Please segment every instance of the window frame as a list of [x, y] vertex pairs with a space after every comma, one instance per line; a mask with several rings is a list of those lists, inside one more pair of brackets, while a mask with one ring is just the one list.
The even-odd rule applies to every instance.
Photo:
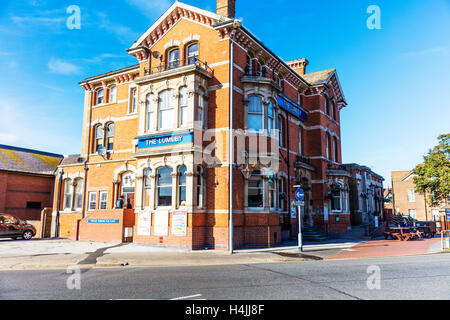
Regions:
[[[117, 87], [118, 86], [114, 85], [109, 88], [109, 97], [108, 102], [111, 103], [116, 103], [117, 101]], [[115, 92], [114, 96], [112, 95], [113, 91]], [[115, 98], [112, 98], [113, 97]]]
[[[199, 42], [193, 42], [189, 44], [188, 45], [186, 48], [186, 63], [187, 65], [198, 64], [199, 60]], [[197, 47], [196, 55], [190, 55], [190, 54], [189, 50], [196, 45]], [[194, 59], [192, 63], [191, 64], [191, 59]]]
[[[105, 149], [106, 147], [107, 151], [113, 151], [114, 149], [114, 134], [115, 126], [114, 122], [109, 122], [103, 127], [106, 127], [106, 130], [104, 130], [105, 140], [104, 140], [106, 143]], [[111, 132], [110, 128], [112, 125], [112, 134], [109, 132]], [[110, 146], [111, 144], [111, 148]]]
[[[73, 195], [74, 191], [72, 179], [68, 178], [66, 179], [64, 179], [64, 184], [63, 203], [63, 211], [72, 211], [73, 209], [73, 200], [74, 202]], [[69, 206], [67, 206], [68, 198], [67, 200], [68, 197], [70, 201]]]
[[[186, 176], [187, 171], [187, 167], [184, 165], [180, 166], [177, 171], [177, 208], [181, 207], [186, 206], [187, 198], [187, 174]], [[185, 199], [183, 201], [182, 199], [183, 189], [184, 191], [184, 195]], [[181, 170], [184, 169], [184, 171]], [[183, 204], [184, 201], [184, 206]]]
[[[82, 210], [83, 206], [83, 193], [84, 179], [82, 178], [77, 178], [76, 180], [75, 178], [76, 185], [77, 186], [73, 188], [74, 190], [74, 198], [73, 209], [77, 211]], [[80, 205], [81, 206], [77, 206], [77, 200], [80, 200], [78, 201]], [[81, 192], [77, 193], [77, 188], [81, 189], [79, 191]]]
[[[247, 181], [247, 204], [248, 210], [252, 210], [256, 211], [257, 210], [259, 211], [264, 210], [265, 206], [265, 194], [266, 190], [264, 178], [261, 172], [255, 171], [251, 174], [251, 175]], [[258, 197], [261, 196], [261, 206], [257, 207], [251, 206], [250, 203], [250, 190], [258, 190], [261, 192], [257, 194]], [[260, 186], [256, 187], [250, 186], [250, 182], [260, 182]], [[254, 173], [257, 172], [259, 173]]]
[[179, 90], [179, 106], [178, 119], [178, 123], [179, 127], [184, 127], [188, 124], [187, 120], [188, 110], [189, 105], [188, 88], [187, 86], [181, 86]]
[[[167, 54], [167, 70], [170, 70], [178, 68], [180, 65], [180, 49], [177, 47], [169, 50]], [[172, 59], [171, 55], [175, 52], [178, 52], [178, 56], [177, 59]]]
[[[173, 118], [175, 114], [174, 96], [173, 94], [174, 90], [172, 89], [167, 89], [163, 91], [161, 91], [158, 95], [158, 123], [157, 128], [162, 131], [175, 129]], [[162, 127], [162, 117], [163, 113], [167, 112], [170, 111], [172, 116], [166, 117], [170, 120], [168, 121], [173, 120], [170, 122], [170, 126], [164, 127]], [[166, 100], [163, 99], [166, 98]]]
[[197, 177], [196, 186], [197, 190], [196, 199], [196, 203], [198, 208], [201, 209], [205, 208], [206, 202], [206, 183], [205, 178], [206, 180], [205, 174], [205, 170], [202, 166], [198, 166], [197, 169]]
[[[91, 212], [96, 210], [97, 208], [97, 192], [89, 192], [88, 195], [88, 212]], [[91, 206], [92, 202], [94, 205], [94, 209], [90, 208], [93, 206]], [[94, 196], [94, 200], [92, 200], [92, 196]]]
[[[173, 204], [173, 183], [172, 178], [173, 168], [167, 166], [165, 167], [161, 167], [157, 169], [156, 174], [157, 178], [156, 184], [156, 188], [155, 193], [156, 191], [155, 203], [157, 208], [172, 208]], [[163, 188], [167, 189], [170, 188], [170, 205], [160, 205], [160, 190]], [[160, 171], [165, 169], [167, 170], [170, 177], [170, 183], [164, 185], [160, 185], [160, 181], [161, 177]], [[170, 169], [170, 173], [169, 171], [168, 169]]]
[[[95, 99], [96, 104], [94, 105], [103, 105], [105, 101], [105, 92], [104, 88], [101, 88], [96, 91], [96, 101]], [[101, 102], [99, 102], [99, 100], [101, 97]], [[100, 97], [100, 92], [102, 92], [102, 93]]]
[[[248, 132], [257, 133], [261, 133], [263, 132], [265, 128], [264, 121], [265, 114], [264, 99], [262, 96], [256, 95], [250, 95], [249, 97], [249, 101], [247, 109], [247, 130]], [[261, 129], [257, 130], [249, 125], [254, 123], [250, 121], [251, 118], [255, 118], [259, 117], [260, 119]], [[259, 101], [254, 103], [259, 103], [260, 101], [260, 112], [256, 111], [251, 111], [251, 106], [253, 105], [252, 101]]]
[[[100, 191], [99, 196], [99, 210], [107, 210], [108, 204], [108, 192], [106, 191]], [[106, 195], [106, 197], [103, 201], [102, 197], [104, 195]], [[104, 209], [102, 206], [104, 203]]]

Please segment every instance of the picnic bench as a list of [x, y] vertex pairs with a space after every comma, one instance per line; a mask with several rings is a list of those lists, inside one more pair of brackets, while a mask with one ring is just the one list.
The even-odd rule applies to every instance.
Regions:
[[384, 232], [384, 236], [387, 240], [389, 237], [394, 240], [407, 241], [416, 239], [422, 239], [424, 236], [424, 232], [420, 231], [417, 227], [389, 227], [387, 231]]

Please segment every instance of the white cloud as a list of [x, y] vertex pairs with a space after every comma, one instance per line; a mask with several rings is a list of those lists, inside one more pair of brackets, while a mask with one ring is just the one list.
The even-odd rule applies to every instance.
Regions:
[[14, 16], [10, 19], [17, 25], [22, 27], [26, 26], [35, 25], [42, 25], [48, 27], [61, 26], [65, 26], [66, 17], [50, 17], [34, 16], [24, 17], [18, 16]]
[[73, 64], [60, 59], [57, 59], [53, 58], [48, 62], [48, 66], [49, 70], [53, 73], [61, 74], [65, 75], [78, 74], [81, 72], [81, 68], [76, 65]]
[[19, 138], [16, 134], [10, 133], [1, 133], [0, 131], [0, 144], [8, 144], [10, 145], [16, 143], [19, 139]]
[[425, 56], [435, 54], [444, 54], [448, 52], [448, 46], [437, 46], [437, 47], [425, 49], [417, 51], [413, 51], [404, 53], [405, 56], [415, 56], [413, 57]]

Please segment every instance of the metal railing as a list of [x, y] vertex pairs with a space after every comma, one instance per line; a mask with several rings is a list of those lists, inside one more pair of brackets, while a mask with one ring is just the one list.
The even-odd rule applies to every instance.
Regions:
[[146, 76], [160, 73], [171, 70], [175, 70], [179, 68], [187, 66], [194, 65], [198, 66], [204, 69], [208, 72], [212, 73], [214, 71], [208, 66], [207, 62], [203, 62], [198, 59], [198, 57], [191, 57], [193, 58], [189, 58], [186, 60], [176, 60], [170, 61], [167, 63], [161, 63], [160, 65], [150, 68], [144, 68], [144, 76]]

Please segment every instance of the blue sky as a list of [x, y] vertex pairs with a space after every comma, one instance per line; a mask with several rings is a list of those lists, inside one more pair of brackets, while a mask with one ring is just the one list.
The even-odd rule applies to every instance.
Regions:
[[[412, 0], [404, 1], [371, 0], [263, 1], [259, 6], [252, 1], [237, 0], [237, 16], [243, 19], [244, 25], [263, 41], [270, 49], [286, 60], [306, 57], [310, 62], [308, 73], [336, 67], [349, 106], [341, 112], [343, 162], [365, 164], [384, 177], [389, 185], [391, 171], [411, 169], [422, 160], [422, 156], [435, 144], [437, 135], [450, 132], [450, 0]], [[173, 3], [167, 0], [66, 1], [62, 0], [2, 0], [0, 4], [0, 80], [0, 143], [8, 144], [65, 154], [74, 154], [80, 151], [82, 114], [84, 94], [78, 82], [87, 77], [135, 64], [136, 60], [124, 51]], [[77, 4], [81, 9], [81, 30], [69, 30], [66, 26], [67, 15], [66, 8]], [[366, 11], [371, 4], [381, 8], [381, 30], [368, 30], [366, 23], [370, 15]], [[183, 1], [210, 11], [215, 11], [215, 0]]]

